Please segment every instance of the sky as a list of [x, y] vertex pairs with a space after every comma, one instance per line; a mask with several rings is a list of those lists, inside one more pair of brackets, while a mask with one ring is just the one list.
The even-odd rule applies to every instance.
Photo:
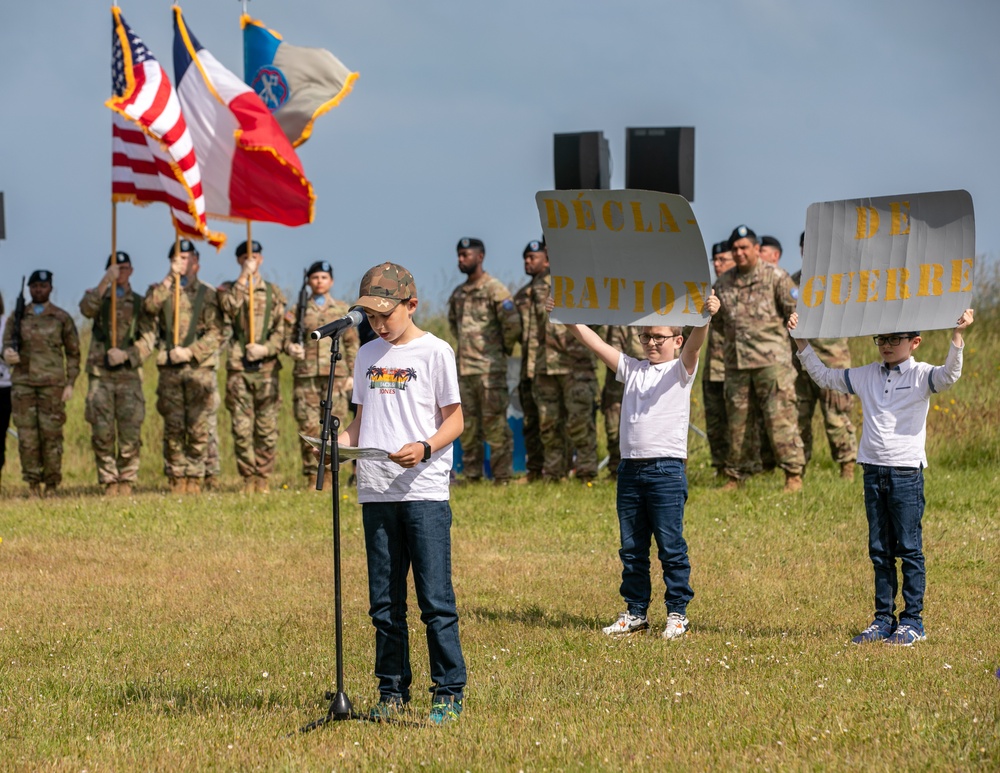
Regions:
[[[695, 211], [706, 245], [725, 239], [738, 223], [778, 237], [787, 248], [782, 265], [791, 272], [800, 266], [797, 244], [809, 204], [820, 201], [964, 188], [972, 194], [977, 217], [977, 254], [1000, 257], [1000, 95], [999, 3], [995, 0], [907, 1], [718, 0], [709, 2], [666, 0], [506, 0], [492, 4], [454, 0], [334, 2], [327, 0], [250, 0], [248, 11], [295, 45], [326, 47], [360, 76], [351, 95], [316, 123], [312, 137], [298, 152], [317, 196], [315, 222], [295, 229], [255, 222], [252, 235], [264, 244], [264, 276], [294, 294], [305, 267], [318, 258], [331, 261], [336, 276], [335, 295], [352, 300], [364, 270], [383, 260], [398, 261], [414, 272], [422, 302], [440, 307], [463, 277], [456, 267], [455, 244], [464, 235], [485, 240], [487, 270], [512, 286], [524, 282], [521, 251], [541, 233], [533, 194], [554, 187], [552, 149], [554, 133], [603, 130], [612, 158], [611, 188], [624, 188], [625, 127], [695, 126]], [[40, 267], [54, 271], [54, 302], [75, 313], [84, 291], [98, 282], [111, 247], [110, 159], [111, 6], [75, 0], [0, 3], [0, 190], [5, 193], [6, 239], [0, 242], [0, 284], [9, 312], [22, 275]], [[166, 275], [173, 232], [166, 206], [119, 204], [117, 245], [134, 260], [133, 286], [139, 291]], [[182, 4], [189, 27], [218, 60], [242, 77], [242, 45], [239, 0], [188, 0]], [[169, 1], [121, 0], [123, 16], [172, 75], [172, 25]], [[230, 238], [221, 253], [202, 248], [202, 279], [218, 284], [239, 274], [232, 250], [245, 238], [245, 225], [211, 221]]]

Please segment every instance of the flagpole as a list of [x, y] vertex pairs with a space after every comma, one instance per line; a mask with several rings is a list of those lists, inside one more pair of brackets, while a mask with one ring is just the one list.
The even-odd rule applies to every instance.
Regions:
[[[255, 343], [254, 294], [254, 288], [253, 273], [248, 274], [248, 312], [249, 316], [248, 325], [248, 343]], [[251, 259], [254, 254], [252, 236], [252, 221], [247, 219], [247, 259]]]
[[[178, 347], [179, 339], [179, 329], [181, 277], [180, 273], [175, 273], [174, 279], [173, 308], [173, 339], [172, 343], [174, 348]], [[179, 230], [175, 232], [175, 245], [174, 256], [180, 256], [180, 233]]]
[[[111, 282], [110, 309], [110, 322], [111, 326], [110, 335], [111, 348], [117, 348], [117, 281], [116, 279]], [[117, 260], [116, 235], [117, 217], [116, 202], [112, 200], [112, 228], [111, 251], [111, 265], [118, 265]]]

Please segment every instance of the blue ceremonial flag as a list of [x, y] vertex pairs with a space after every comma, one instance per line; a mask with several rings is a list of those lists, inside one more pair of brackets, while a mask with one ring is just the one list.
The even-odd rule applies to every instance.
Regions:
[[310, 137], [315, 119], [339, 104], [352, 89], [358, 74], [351, 71], [331, 53], [324, 49], [293, 46], [283, 41], [280, 34], [265, 27], [263, 23], [245, 14], [240, 17], [244, 40], [244, 66], [246, 83], [252, 87], [272, 113], [285, 134], [296, 148]]

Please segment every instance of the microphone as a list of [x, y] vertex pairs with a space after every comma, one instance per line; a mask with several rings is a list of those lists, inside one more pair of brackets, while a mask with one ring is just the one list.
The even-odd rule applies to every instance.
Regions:
[[349, 330], [358, 326], [364, 321], [365, 315], [360, 308], [356, 307], [348, 312], [345, 316], [330, 322], [312, 331], [310, 337], [314, 340], [319, 340], [328, 337], [340, 337]]

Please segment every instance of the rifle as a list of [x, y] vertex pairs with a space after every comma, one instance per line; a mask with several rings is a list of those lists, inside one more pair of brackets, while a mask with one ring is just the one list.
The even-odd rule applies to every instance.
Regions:
[[309, 296], [308, 293], [308, 274], [304, 272], [304, 279], [298, 297], [295, 325], [295, 343], [301, 346], [304, 345], [306, 334], [304, 327], [304, 319]]
[[22, 276], [21, 288], [15, 306], [12, 322], [11, 347], [15, 352], [19, 352], [22, 343], [21, 326], [25, 313], [26, 305], [24, 299], [24, 293], [25, 277]]

